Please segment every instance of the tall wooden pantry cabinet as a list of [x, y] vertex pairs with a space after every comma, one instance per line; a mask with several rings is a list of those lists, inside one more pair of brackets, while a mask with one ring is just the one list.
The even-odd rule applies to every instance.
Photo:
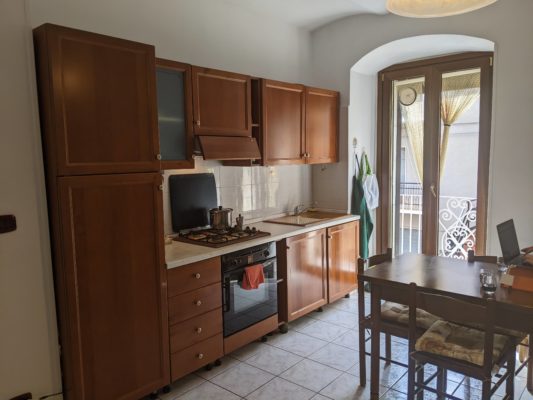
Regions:
[[169, 383], [168, 327], [165, 265], [164, 260], [160, 159], [157, 121], [154, 47], [147, 45], [53, 25], [45, 24], [34, 30], [42, 135], [46, 172], [48, 204], [53, 247], [54, 276], [60, 335], [64, 398], [68, 400], [136, 400]]

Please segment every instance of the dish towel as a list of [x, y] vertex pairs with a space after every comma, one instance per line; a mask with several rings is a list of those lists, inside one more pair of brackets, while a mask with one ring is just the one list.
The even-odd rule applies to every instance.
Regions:
[[257, 289], [261, 283], [264, 283], [264, 279], [263, 264], [259, 264], [244, 268], [244, 275], [243, 273], [241, 288], [245, 290], [250, 290]]

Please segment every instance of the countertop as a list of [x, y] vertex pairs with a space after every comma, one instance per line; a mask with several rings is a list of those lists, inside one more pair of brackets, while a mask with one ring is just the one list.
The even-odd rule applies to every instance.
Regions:
[[325, 220], [305, 227], [278, 224], [274, 223], [260, 222], [249, 225], [259, 230], [272, 233], [272, 235], [217, 248], [214, 248], [174, 241], [170, 244], [165, 245], [165, 256], [168, 269], [174, 268], [225, 254], [261, 244], [281, 240], [285, 238], [353, 221], [358, 220], [360, 216], [339, 214], [339, 217]]

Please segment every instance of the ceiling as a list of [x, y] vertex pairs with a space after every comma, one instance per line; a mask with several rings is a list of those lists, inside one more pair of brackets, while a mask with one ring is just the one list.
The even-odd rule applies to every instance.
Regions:
[[352, 15], [369, 13], [376, 14], [386, 14], [385, 0], [224, 0], [227, 2], [247, 9], [252, 12], [262, 15], [268, 15], [275, 18], [296, 26], [311, 30], [337, 19]]

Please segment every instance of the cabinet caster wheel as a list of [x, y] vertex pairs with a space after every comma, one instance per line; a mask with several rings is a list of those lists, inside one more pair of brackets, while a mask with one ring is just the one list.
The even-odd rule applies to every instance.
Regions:
[[265, 336], [264, 335], [261, 339], [262, 344], [263, 343], [267, 342], [268, 338]]
[[166, 394], [170, 393], [171, 389], [171, 387], [167, 385], [168, 386], [164, 386], [161, 391], [162, 391], [162, 393]]
[[217, 359], [214, 363], [215, 366], [217, 367], [222, 365], [222, 361], [219, 359]]
[[316, 309], [316, 312], [323, 312], [323, 308], [322, 307], [318, 307], [320, 308]]
[[283, 324], [279, 327], [279, 331], [281, 334], [285, 334], [288, 333], [289, 329], [288, 324], [285, 323]]
[[211, 371], [212, 369], [212, 364], [208, 364], [203, 368], [207, 371]]
[[345, 295], [344, 298], [350, 299], [348, 298], [350, 298], [350, 294], [349, 293]]

